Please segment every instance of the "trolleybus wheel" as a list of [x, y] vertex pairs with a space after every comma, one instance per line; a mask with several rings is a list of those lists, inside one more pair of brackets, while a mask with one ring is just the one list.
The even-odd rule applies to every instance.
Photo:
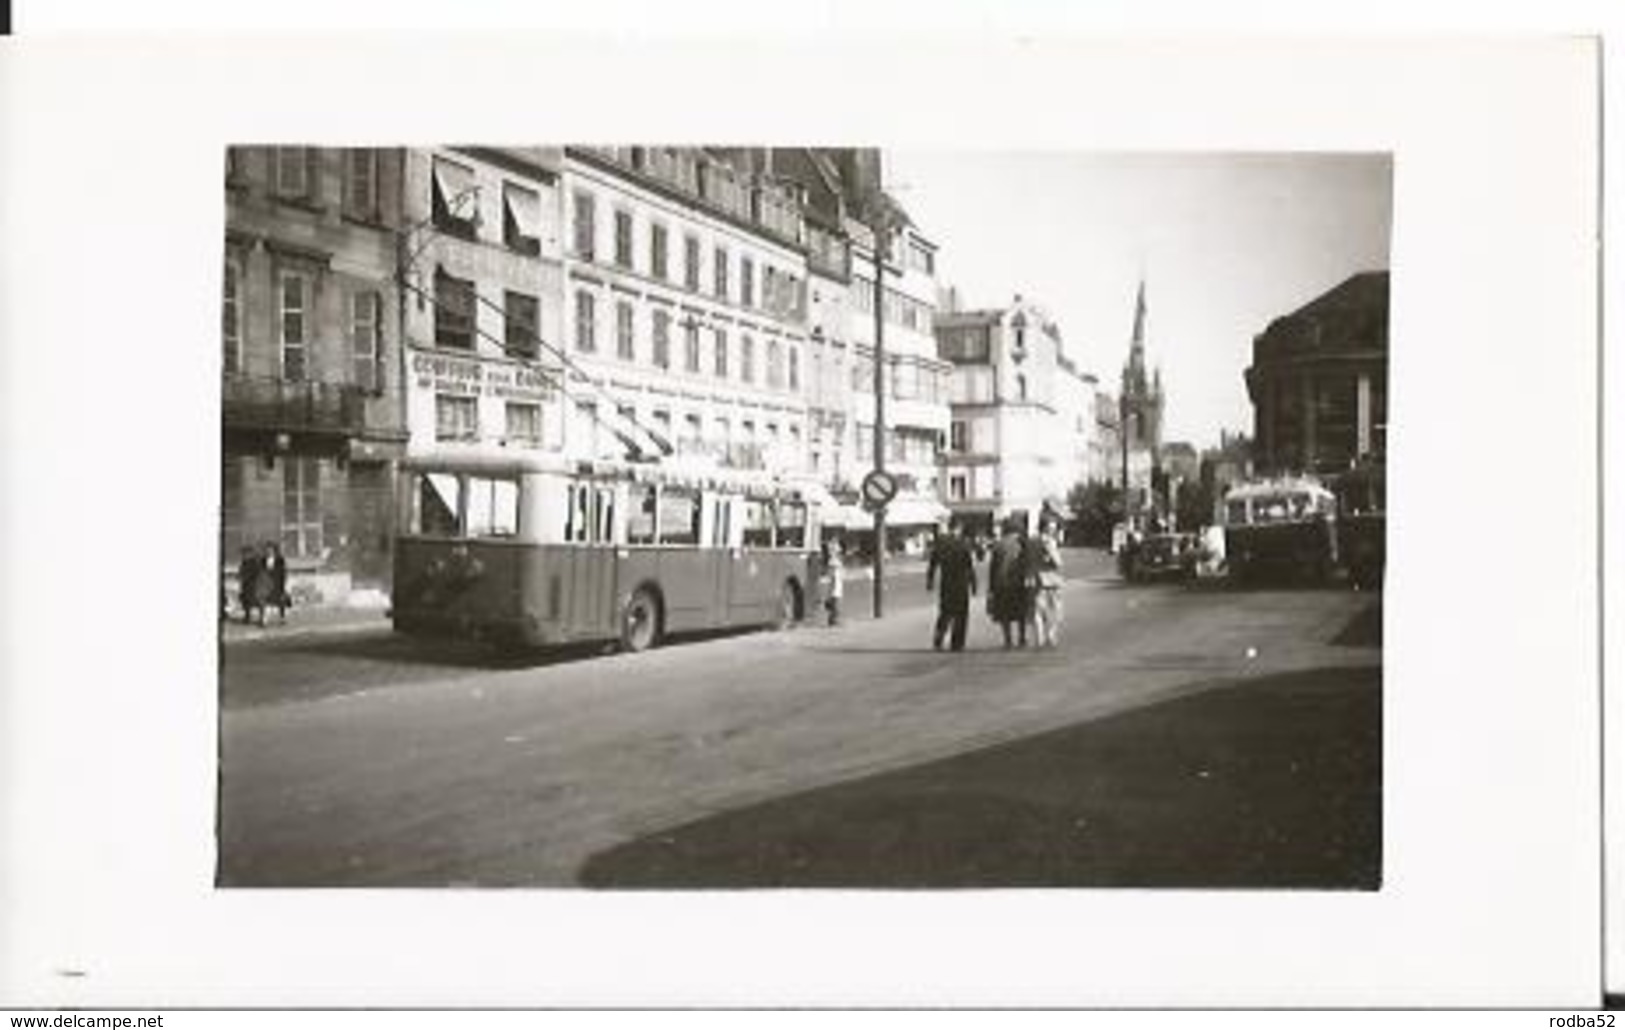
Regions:
[[625, 610], [622, 622], [621, 642], [624, 650], [633, 653], [646, 650], [658, 642], [660, 630], [660, 605], [653, 592], [646, 588], [640, 588], [634, 593]]

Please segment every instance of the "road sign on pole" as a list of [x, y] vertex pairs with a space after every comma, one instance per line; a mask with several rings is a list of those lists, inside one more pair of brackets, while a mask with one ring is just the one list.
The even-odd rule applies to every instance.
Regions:
[[865, 506], [871, 510], [883, 509], [898, 493], [898, 483], [895, 476], [882, 470], [873, 470], [866, 475], [861, 484], [861, 494]]

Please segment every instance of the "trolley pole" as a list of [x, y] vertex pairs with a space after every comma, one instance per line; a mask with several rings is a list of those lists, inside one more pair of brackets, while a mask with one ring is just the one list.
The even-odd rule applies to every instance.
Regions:
[[[887, 216], [883, 204], [877, 201], [873, 217], [874, 246], [873, 251], [874, 283], [873, 313], [874, 317], [874, 344], [873, 389], [875, 404], [873, 447], [874, 470], [883, 472], [885, 467], [885, 382], [884, 339], [884, 253], [887, 243]], [[875, 541], [873, 559], [873, 613], [876, 620], [883, 616], [883, 603], [886, 531], [885, 504], [875, 506], [874, 515]]]

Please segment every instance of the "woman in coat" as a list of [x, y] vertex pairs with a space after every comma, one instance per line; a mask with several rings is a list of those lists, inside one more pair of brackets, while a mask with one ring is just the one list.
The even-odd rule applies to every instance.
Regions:
[[271, 605], [277, 606], [279, 614], [279, 621], [286, 622], [286, 611], [292, 602], [287, 590], [287, 562], [280, 549], [280, 545], [274, 541], [268, 543], [264, 564], [264, 574], [265, 594], [261, 609], [261, 624], [264, 625], [265, 607]]
[[1057, 527], [1054, 522], [1046, 522], [1042, 528], [1030, 557], [1035, 590], [1033, 619], [1038, 647], [1057, 647], [1062, 617], [1061, 588], [1063, 584]]
[[1000, 626], [1005, 648], [1012, 647], [1012, 626], [1016, 627], [1019, 637], [1019, 646], [1026, 647], [1030, 601], [1027, 562], [1021, 537], [1013, 520], [1004, 524], [1001, 538], [992, 546], [988, 574], [988, 612]]

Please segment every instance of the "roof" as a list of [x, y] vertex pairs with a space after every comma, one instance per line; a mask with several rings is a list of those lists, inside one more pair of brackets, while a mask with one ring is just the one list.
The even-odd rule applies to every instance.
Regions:
[[1276, 318], [1254, 341], [1254, 363], [1295, 356], [1386, 352], [1388, 345], [1389, 276], [1388, 271], [1369, 271], [1357, 274], [1290, 313]]
[[1225, 494], [1225, 500], [1271, 496], [1286, 492], [1306, 492], [1331, 497], [1331, 492], [1317, 480], [1306, 478], [1285, 477], [1280, 479], [1259, 480], [1233, 485]]
[[1310, 318], [1327, 316], [1337, 312], [1379, 310], [1386, 311], [1389, 303], [1389, 271], [1383, 270], [1358, 273], [1295, 311], [1290, 317]]

